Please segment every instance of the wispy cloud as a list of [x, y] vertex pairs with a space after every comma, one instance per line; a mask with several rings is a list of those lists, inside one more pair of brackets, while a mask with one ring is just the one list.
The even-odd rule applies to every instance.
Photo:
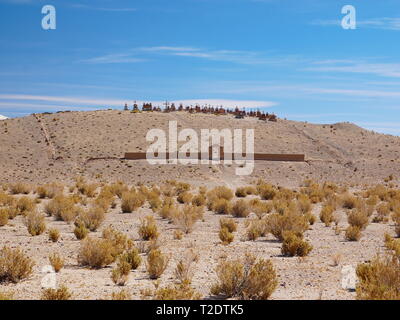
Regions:
[[99, 11], [118, 12], [129, 12], [138, 11], [136, 10], [138, 9], [129, 7], [123, 8], [104, 7], [91, 6], [83, 4], [71, 4], [70, 6], [73, 8], [82, 9], [95, 10]]
[[237, 64], [250, 65], [263, 65], [261, 64], [285, 65], [292, 63], [297, 62], [301, 59], [297, 56], [282, 56], [278, 57], [270, 56], [263, 52], [232, 50], [213, 50], [191, 47], [156, 46], [152, 47], [143, 47], [126, 50], [130, 53], [122, 54], [111, 54], [87, 59], [82, 61], [93, 63], [122, 63], [139, 62], [147, 60], [156, 56], [170, 56], [191, 58], [208, 60], [212, 61], [229, 62]]
[[354, 73], [367, 74], [372, 74], [380, 76], [389, 77], [400, 77], [400, 63], [375, 63], [364, 61], [340, 60], [327, 60], [325, 61], [313, 62], [314, 66], [311, 66], [304, 69], [309, 71], [330, 72]]
[[[400, 17], [381, 17], [379, 18], [374, 18], [363, 20], [357, 20], [357, 27], [366, 28], [382, 29], [387, 30], [391, 30], [400, 31]], [[341, 20], [315, 20], [310, 23], [314, 25], [327, 26], [341, 26]]]

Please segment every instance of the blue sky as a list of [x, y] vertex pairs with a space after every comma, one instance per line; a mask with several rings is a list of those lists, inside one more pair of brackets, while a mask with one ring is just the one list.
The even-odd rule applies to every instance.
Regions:
[[[124, 102], [141, 101], [183, 101], [192, 104], [198, 101], [203, 103], [246, 106], [250, 108], [264, 107], [281, 117], [319, 123], [350, 121], [366, 128], [385, 133], [400, 135], [400, 7], [398, 0], [177, 0], [168, 1], [162, 0], [125, 1], [120, 0], [0, 0], [0, 114], [11, 117], [21, 116], [34, 112], [65, 110], [88, 110], [106, 107], [121, 108]], [[49, 4], [55, 6], [57, 15], [57, 30], [44, 31], [41, 27], [41, 7]], [[344, 30], [340, 25], [342, 6], [352, 4], [357, 11], [357, 30]]]

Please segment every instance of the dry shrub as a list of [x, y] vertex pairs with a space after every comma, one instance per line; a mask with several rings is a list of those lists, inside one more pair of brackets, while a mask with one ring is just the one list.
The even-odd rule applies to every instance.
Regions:
[[119, 198], [121, 199], [124, 192], [126, 192], [129, 190], [127, 186], [122, 182], [118, 182], [111, 184], [109, 187], [110, 192], [115, 195]]
[[352, 209], [356, 208], [359, 204], [359, 202], [360, 200], [356, 197], [348, 193], [347, 193], [343, 195], [342, 195], [340, 200], [341, 200], [342, 207], [348, 209]]
[[111, 242], [113, 249], [112, 256], [113, 254], [114, 259], [125, 251], [134, 248], [134, 245], [132, 240], [125, 234], [111, 227], [108, 227], [103, 230], [102, 235], [103, 239], [105, 239]]
[[235, 217], [243, 218], [247, 217], [250, 213], [250, 207], [247, 201], [243, 199], [239, 199], [241, 200], [237, 200], [233, 205], [231, 210], [231, 214]]
[[159, 209], [158, 214], [164, 219], [173, 220], [173, 216], [174, 218], [177, 214], [179, 209], [171, 202], [165, 202], [164, 200], [164, 203], [160, 210]]
[[201, 300], [201, 294], [194, 290], [188, 282], [184, 282], [179, 284], [172, 284], [166, 287], [157, 289], [154, 294], [154, 299], [157, 300]]
[[49, 230], [49, 240], [53, 242], [57, 242], [58, 241], [60, 237], [60, 233], [58, 229], [53, 228]]
[[83, 266], [88, 266], [95, 269], [99, 269], [108, 265], [115, 261], [115, 249], [112, 242], [107, 239], [93, 239], [89, 237], [84, 240], [82, 240], [78, 255], [78, 263]]
[[289, 208], [290, 202], [286, 201], [287, 200], [278, 199], [274, 199], [272, 202], [272, 204], [276, 212], [276, 213], [280, 214], [284, 214]]
[[99, 195], [98, 196], [94, 201], [93, 204], [95, 207], [99, 207], [103, 209], [106, 212], [111, 208], [109, 207], [113, 208], [117, 205], [116, 204], [114, 200], [115, 197], [108, 188], [103, 188]]
[[82, 222], [77, 222], [74, 230], [74, 234], [78, 240], [80, 240], [85, 239], [89, 232], [89, 231]]
[[28, 194], [30, 193], [32, 189], [31, 186], [25, 183], [14, 183], [16, 184], [11, 184], [9, 189], [10, 193], [14, 195], [21, 194]]
[[139, 208], [144, 205], [145, 201], [145, 197], [141, 194], [135, 191], [131, 191], [129, 192], [124, 192], [122, 195], [122, 199], [121, 208], [123, 213], [131, 213]]
[[154, 212], [159, 211], [157, 210], [161, 209], [163, 203], [158, 194], [154, 194], [149, 197], [148, 200], [150, 207], [152, 210]]
[[0, 292], [0, 301], [9, 301], [14, 300], [14, 293], [12, 292]]
[[237, 231], [237, 224], [234, 219], [230, 218], [221, 218], [220, 221], [220, 228], [227, 228], [229, 232], [233, 232]]
[[297, 205], [299, 210], [302, 214], [306, 214], [311, 212], [312, 210], [312, 203], [308, 197], [307, 195], [301, 194], [298, 197], [297, 201]]
[[376, 256], [371, 262], [359, 264], [357, 267], [357, 276], [359, 281], [356, 289], [357, 299], [364, 300], [400, 300], [400, 258], [393, 255], [387, 255], [389, 256], [382, 257]]
[[286, 256], [291, 256], [289, 257], [297, 256], [302, 257], [307, 256], [312, 249], [313, 248], [308, 242], [304, 240], [291, 231], [285, 231], [283, 235], [284, 238], [283, 241], [281, 249], [281, 253]]
[[8, 210], [2, 209], [0, 209], [0, 227], [3, 226], [7, 225], [7, 224], [9, 220], [9, 214]]
[[209, 191], [207, 194], [208, 197], [215, 197], [215, 198], [228, 200], [228, 201], [232, 199], [234, 195], [232, 191], [232, 190], [227, 187], [223, 186], [218, 186]]
[[261, 184], [257, 185], [257, 192], [261, 198], [261, 199], [266, 200], [273, 200], [277, 193], [277, 190], [271, 185], [263, 183], [264, 184]]
[[388, 222], [390, 213], [390, 208], [389, 204], [385, 203], [382, 203], [376, 208], [377, 214], [373, 219], [372, 221], [375, 223], [386, 222], [384, 223]]
[[96, 196], [96, 191], [98, 187], [98, 184], [94, 183], [90, 184], [86, 183], [83, 181], [79, 181], [76, 183], [76, 187], [79, 192], [83, 195], [87, 197], [92, 198]]
[[369, 222], [369, 219], [367, 213], [363, 210], [355, 209], [348, 213], [348, 222], [350, 226], [354, 226], [359, 228], [360, 230], [364, 230], [367, 226]]
[[245, 197], [247, 196], [247, 192], [245, 187], [240, 187], [236, 189], [235, 194], [236, 197]]
[[248, 240], [253, 241], [257, 240], [258, 238], [262, 236], [265, 230], [265, 226], [263, 222], [264, 221], [258, 220], [252, 220], [254, 221], [250, 221], [248, 226], [246, 230], [246, 236]]
[[392, 219], [395, 224], [395, 231], [398, 237], [400, 237], [400, 209], [398, 210], [397, 210], [393, 213], [391, 219], [392, 217]]
[[266, 217], [265, 220], [266, 233], [270, 233], [279, 240], [282, 241], [283, 239], [283, 235], [284, 231], [291, 231], [298, 236], [302, 236], [303, 233], [308, 229], [309, 225], [306, 217], [295, 212], [288, 212], [282, 215], [278, 214], [272, 214]]
[[111, 296], [111, 300], [121, 301], [126, 300], [132, 300], [132, 295], [126, 290], [123, 289], [118, 292], [113, 292]]
[[72, 296], [72, 295], [67, 287], [63, 286], [61, 288], [55, 289], [50, 288], [42, 290], [41, 300], [70, 300]]
[[0, 282], [10, 282], [17, 283], [22, 280], [28, 278], [32, 273], [34, 262], [19, 249], [12, 249], [8, 247], [3, 247], [0, 252]]
[[229, 231], [230, 230], [226, 227], [222, 227], [222, 225], [219, 232], [219, 237], [222, 242], [222, 244], [227, 245], [231, 243], [234, 239], [234, 237], [233, 233]]
[[356, 226], [354, 226], [350, 225], [346, 230], [345, 235], [346, 240], [351, 241], [359, 241], [359, 240], [361, 237], [361, 231], [360, 227]]
[[116, 285], [123, 286], [126, 284], [131, 268], [131, 266], [127, 261], [123, 259], [119, 259], [117, 263], [117, 266], [112, 270], [111, 274], [111, 278], [112, 280]]
[[325, 204], [321, 210], [320, 215], [320, 221], [324, 223], [326, 227], [329, 227], [334, 220], [334, 214], [333, 216], [334, 210], [334, 208], [330, 205]]
[[159, 235], [157, 227], [156, 222], [153, 216], [148, 216], [141, 220], [138, 232], [141, 239], [145, 241], [156, 239], [157, 239]]
[[50, 183], [42, 186], [37, 187], [36, 192], [39, 198], [42, 199], [48, 198], [51, 199], [55, 197], [57, 195], [62, 193], [64, 188], [62, 185], [54, 183]]
[[33, 200], [26, 196], [24, 196], [17, 200], [16, 205], [16, 209], [17, 209], [19, 214], [24, 215], [24, 216], [35, 209], [36, 208], [36, 204]]
[[59, 254], [55, 252], [49, 256], [49, 261], [55, 272], [58, 273], [64, 266], [64, 260]]
[[184, 193], [180, 193], [177, 198], [177, 201], [182, 204], [186, 204], [191, 202], [193, 197], [193, 195], [191, 193], [187, 192], [182, 192]]
[[29, 233], [33, 236], [37, 236], [43, 233], [46, 229], [45, 218], [42, 214], [35, 210], [26, 215], [24, 221]]
[[271, 261], [269, 260], [259, 259], [258, 262], [254, 256], [247, 256], [244, 261], [238, 260], [229, 260], [220, 262], [217, 267], [218, 282], [211, 287], [211, 294], [216, 295], [222, 295], [228, 298], [232, 297], [236, 297], [240, 299], [265, 300], [269, 298], [276, 288], [278, 284], [276, 272]]
[[89, 209], [82, 212], [81, 213], [77, 219], [77, 224], [82, 224], [88, 229], [93, 232], [97, 230], [101, 225], [105, 219], [105, 215], [106, 215], [103, 209], [99, 207], [95, 207]]
[[175, 277], [179, 283], [183, 284], [184, 283], [191, 283], [191, 281], [193, 277], [193, 264], [198, 261], [198, 255], [192, 250], [188, 252], [187, 252], [182, 259], [178, 262], [174, 272]]
[[8, 215], [8, 219], [12, 220], [13, 219], [19, 214], [19, 210], [17, 209], [15, 205], [7, 207], [1, 208], [0, 209], [0, 214]]
[[386, 233], [385, 236], [385, 246], [388, 250], [393, 251], [394, 254], [398, 257], [400, 257], [400, 239], [393, 239], [390, 235]]
[[174, 239], [176, 240], [180, 240], [182, 239], [184, 234], [183, 233], [181, 230], [175, 230], [174, 233]]
[[136, 270], [140, 265], [142, 260], [140, 255], [139, 254], [139, 250], [135, 247], [131, 248], [133, 249], [129, 249], [119, 256], [119, 259], [125, 261], [130, 265], [130, 269], [132, 270]]
[[0, 191], [0, 206], [11, 206], [15, 204], [15, 198], [9, 195], [4, 193], [5, 192]]
[[151, 250], [148, 255], [147, 260], [146, 268], [148, 273], [149, 273], [150, 279], [157, 279], [162, 275], [166, 268], [168, 264], [169, 260], [159, 249], [154, 249], [156, 250]]
[[272, 203], [268, 202], [263, 202], [258, 199], [253, 199], [249, 201], [250, 209], [252, 211], [256, 214], [259, 219], [262, 219], [267, 213], [271, 213], [273, 208], [273, 207]]
[[231, 212], [232, 207], [231, 202], [225, 199], [215, 199], [211, 204], [211, 209], [217, 214], [230, 214]]
[[200, 207], [203, 206], [205, 206], [207, 201], [206, 197], [203, 194], [199, 194], [199, 195], [194, 196], [192, 200], [192, 205]]
[[193, 230], [195, 223], [203, 217], [203, 209], [204, 208], [190, 205], [185, 205], [184, 207], [177, 211], [174, 217], [173, 216], [173, 221], [183, 232], [187, 234], [193, 231]]
[[64, 196], [62, 195], [58, 195], [51, 200], [45, 207], [45, 211], [48, 216], [53, 216], [57, 220], [65, 221], [69, 223], [75, 220], [81, 211], [81, 209], [75, 205], [75, 202], [73, 198]]

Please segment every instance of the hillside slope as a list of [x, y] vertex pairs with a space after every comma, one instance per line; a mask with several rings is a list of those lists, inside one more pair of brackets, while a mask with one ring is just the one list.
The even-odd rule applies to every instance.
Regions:
[[[67, 181], [78, 175], [83, 175], [89, 178], [101, 178], [106, 181], [115, 180], [123, 180], [129, 183], [136, 182], [155, 182], [167, 179], [189, 180], [193, 182], [223, 182], [233, 185], [238, 185], [250, 180], [262, 178], [281, 185], [296, 185], [307, 177], [320, 181], [331, 181], [351, 183], [377, 183], [391, 174], [395, 176], [400, 170], [400, 137], [380, 134], [368, 131], [349, 123], [342, 123], [331, 125], [318, 125], [279, 119], [277, 123], [260, 121], [254, 118], [236, 119], [232, 116], [220, 116], [179, 112], [173, 113], [134, 113], [112, 110], [107, 111], [73, 112], [33, 115], [22, 118], [4, 120], [0, 124], [0, 182], [27, 181], [38, 183], [56, 180]], [[168, 131], [168, 122], [172, 120], [177, 120], [179, 129], [192, 128], [199, 132], [203, 128], [255, 129], [255, 151], [265, 153], [302, 153], [306, 155], [307, 163], [257, 162], [253, 174], [248, 177], [239, 177], [235, 175], [234, 166], [210, 166], [206, 165], [190, 166], [174, 165], [152, 166], [145, 161], [132, 161], [120, 160], [126, 152], [145, 152], [149, 144], [145, 139], [148, 129], [159, 128]]]

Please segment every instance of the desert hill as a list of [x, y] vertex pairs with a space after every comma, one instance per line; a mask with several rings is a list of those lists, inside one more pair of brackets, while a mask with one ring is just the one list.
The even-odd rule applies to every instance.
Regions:
[[[310, 178], [320, 181], [330, 181], [350, 183], [376, 183], [391, 175], [396, 175], [400, 168], [400, 137], [380, 134], [365, 130], [353, 124], [343, 123], [328, 125], [319, 125], [279, 119], [277, 123], [261, 121], [255, 118], [236, 119], [231, 115], [192, 114], [184, 112], [162, 113], [132, 113], [128, 111], [105, 110], [86, 112], [62, 112], [51, 114], [37, 114], [21, 118], [9, 119], [0, 122], [0, 182], [24, 181], [38, 183], [57, 180], [68, 181], [78, 175], [110, 181], [122, 180], [128, 183], [137, 182], [156, 182], [167, 179], [188, 180], [194, 183], [212, 182], [222, 182], [235, 186], [255, 179], [262, 178], [280, 185], [294, 186], [305, 179]], [[204, 128], [255, 129], [255, 152], [266, 153], [300, 153], [306, 156], [306, 163], [263, 162], [257, 161], [253, 175], [246, 177], [237, 177], [234, 172], [234, 167], [201, 165], [195, 166], [170, 165], [152, 166], [145, 161], [135, 161], [121, 160], [126, 152], [145, 152], [149, 144], [145, 139], [148, 129], [160, 128], [168, 132], [168, 123], [171, 119], [178, 121], [178, 130], [192, 128], [199, 132]]]

